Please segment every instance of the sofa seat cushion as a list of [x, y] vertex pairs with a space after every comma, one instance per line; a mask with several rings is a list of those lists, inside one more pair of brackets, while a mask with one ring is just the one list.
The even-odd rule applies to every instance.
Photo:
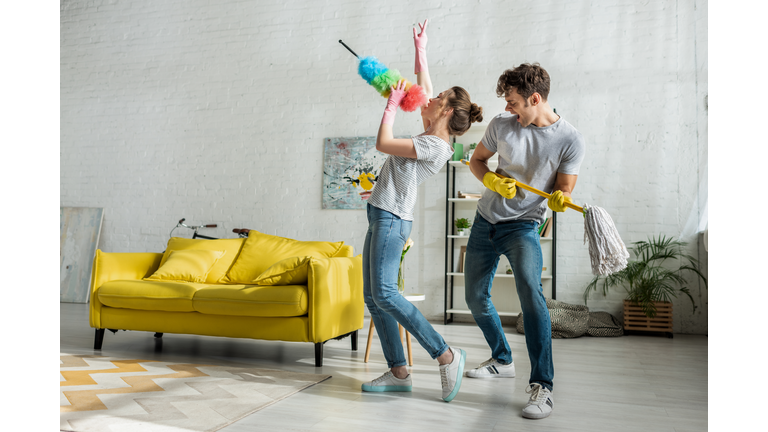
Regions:
[[308, 291], [306, 285], [266, 286], [250, 285], [208, 285], [199, 290], [195, 294], [192, 302], [195, 310], [205, 314], [268, 317], [293, 317], [306, 315], [308, 311]]
[[169, 311], [190, 312], [195, 311], [192, 302], [195, 292], [208, 285], [199, 283], [164, 281], [114, 280], [103, 284], [97, 291], [98, 299], [104, 305], [110, 307], [143, 310]]

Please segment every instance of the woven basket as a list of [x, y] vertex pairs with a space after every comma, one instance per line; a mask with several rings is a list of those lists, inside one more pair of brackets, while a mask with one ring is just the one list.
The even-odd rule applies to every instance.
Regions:
[[657, 313], [654, 318], [647, 317], [640, 306], [627, 300], [624, 300], [624, 321], [623, 325], [625, 330], [636, 331], [644, 331], [672, 333], [673, 317], [672, 302], [655, 302]]

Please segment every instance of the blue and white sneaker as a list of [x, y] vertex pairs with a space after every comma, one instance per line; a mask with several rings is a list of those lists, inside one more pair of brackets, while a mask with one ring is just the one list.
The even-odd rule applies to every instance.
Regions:
[[441, 365], [439, 366], [442, 388], [442, 397], [445, 402], [449, 402], [454, 399], [460, 388], [462, 380], [464, 367], [465, 365], [466, 353], [464, 350], [457, 348], [449, 347], [453, 354], [453, 361], [449, 364]]
[[538, 383], [532, 383], [524, 390], [531, 395], [526, 406], [522, 411], [522, 415], [524, 418], [535, 419], [540, 419], [548, 417], [552, 413], [553, 407], [553, 399], [552, 392]]
[[381, 376], [369, 382], [362, 384], [362, 390], [366, 392], [412, 392], [412, 379], [410, 373], [405, 379], [399, 379], [392, 374], [391, 370], [385, 373]]
[[492, 358], [482, 363], [476, 368], [467, 371], [465, 376], [472, 378], [515, 378], [515, 369], [514, 362], [507, 365], [503, 364]]

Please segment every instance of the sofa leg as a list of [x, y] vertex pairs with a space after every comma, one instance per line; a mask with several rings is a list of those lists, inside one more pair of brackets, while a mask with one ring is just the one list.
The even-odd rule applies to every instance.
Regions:
[[318, 367], [322, 367], [323, 365], [323, 343], [315, 343], [315, 366]]
[[102, 347], [105, 331], [105, 329], [95, 329], [94, 349], [99, 351]]
[[352, 351], [357, 351], [358, 349], [358, 330], [354, 330], [356, 331], [352, 332], [351, 339], [351, 347]]

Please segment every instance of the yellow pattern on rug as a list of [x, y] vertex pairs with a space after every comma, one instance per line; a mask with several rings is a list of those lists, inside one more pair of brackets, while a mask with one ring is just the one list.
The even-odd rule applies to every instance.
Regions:
[[185, 430], [202, 431], [215, 431], [310, 386], [328, 379], [329, 375], [306, 374], [256, 368], [244, 368], [198, 364], [165, 362], [151, 360], [121, 359], [90, 355], [63, 355], [61, 357], [61, 429], [81, 432], [126, 430], [157, 431]]

